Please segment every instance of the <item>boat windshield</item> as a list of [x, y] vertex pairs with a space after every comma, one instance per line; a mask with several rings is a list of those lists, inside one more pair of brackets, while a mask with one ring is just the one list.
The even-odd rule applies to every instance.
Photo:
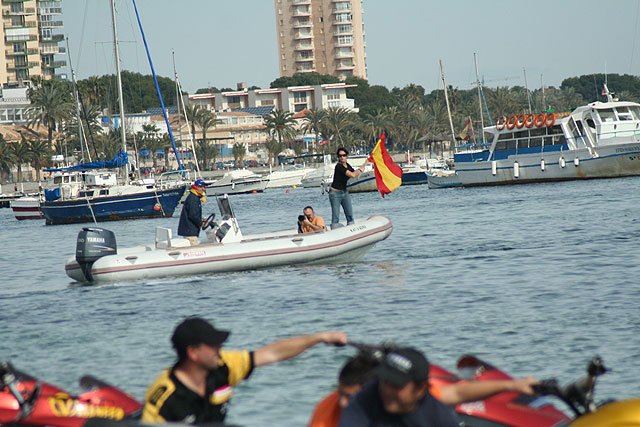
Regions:
[[598, 109], [597, 111], [600, 117], [601, 122], [603, 123], [612, 122], [616, 121], [615, 113], [613, 108], [609, 108], [605, 109]]
[[631, 112], [627, 106], [619, 106], [621, 107], [616, 107], [616, 111], [618, 116], [618, 119], [621, 121], [634, 120], [634, 118]]

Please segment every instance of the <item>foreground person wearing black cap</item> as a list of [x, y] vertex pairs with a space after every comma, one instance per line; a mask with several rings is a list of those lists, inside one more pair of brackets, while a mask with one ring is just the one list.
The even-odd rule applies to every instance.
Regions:
[[459, 424], [452, 410], [439, 401], [429, 393], [428, 375], [429, 369], [429, 363], [421, 352], [412, 348], [398, 348], [387, 355], [382, 363], [374, 372], [376, 380], [363, 387], [361, 391], [353, 398], [340, 417], [339, 427], [368, 426], [457, 427]]
[[189, 424], [200, 424], [224, 421], [234, 386], [241, 381], [249, 377], [255, 367], [282, 361], [296, 356], [318, 343], [345, 345], [347, 341], [346, 333], [337, 331], [327, 331], [309, 335], [303, 335], [275, 342], [255, 351], [225, 351], [220, 348], [231, 332], [217, 329], [204, 319], [197, 317], [189, 317], [177, 326], [171, 339], [178, 356], [178, 361], [173, 367], [164, 371], [146, 391], [142, 419], [144, 423], [182, 422]]
[[198, 245], [198, 237], [203, 224], [205, 220], [202, 216], [202, 201], [205, 200], [205, 182], [201, 179], [197, 179], [192, 185], [191, 189], [184, 202], [179, 221], [178, 230], [178, 235], [182, 236], [188, 240], [192, 246]]

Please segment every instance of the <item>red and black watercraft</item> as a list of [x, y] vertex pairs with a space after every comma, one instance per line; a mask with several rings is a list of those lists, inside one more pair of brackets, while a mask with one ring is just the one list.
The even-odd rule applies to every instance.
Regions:
[[51, 384], [43, 382], [15, 369], [8, 363], [0, 363], [0, 425], [20, 425], [74, 427], [83, 426], [87, 420], [96, 418], [118, 420], [130, 417], [136, 417], [140, 412], [142, 404], [128, 394], [91, 376], [85, 376], [80, 379], [80, 386], [87, 391], [81, 394], [74, 396]]

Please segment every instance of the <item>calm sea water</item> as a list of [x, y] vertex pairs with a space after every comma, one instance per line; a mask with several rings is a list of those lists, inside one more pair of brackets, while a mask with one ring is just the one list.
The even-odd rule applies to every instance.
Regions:
[[[74, 252], [79, 225], [46, 226], [40, 221], [15, 221], [10, 210], [0, 208], [0, 360], [10, 360], [17, 368], [76, 393], [78, 377], [90, 373], [130, 392], [141, 399], [148, 384], [175, 359], [168, 340], [175, 325], [185, 316], [197, 314], [233, 331], [227, 347], [254, 349], [284, 337], [327, 329], [342, 329], [354, 340], [376, 343], [390, 341], [423, 349], [431, 361], [453, 371], [459, 356], [471, 352], [517, 376], [556, 377], [564, 383], [583, 375], [588, 359], [599, 354], [614, 371], [603, 377], [596, 394], [601, 398], [640, 396], [640, 178], [628, 178], [493, 188], [430, 190], [425, 186], [403, 187], [385, 199], [374, 193], [353, 195], [356, 218], [376, 213], [387, 215], [395, 225], [391, 237], [375, 246], [360, 263], [349, 265], [305, 266], [87, 287], [72, 284], [64, 273], [64, 263]], [[293, 360], [260, 368], [236, 390], [228, 421], [248, 426], [305, 425], [314, 405], [335, 386], [338, 369], [355, 350], [319, 345]], [[330, 221], [329, 199], [317, 189], [277, 189], [254, 195], [232, 196], [232, 203], [245, 233], [292, 227], [305, 204], [312, 204], [319, 215]], [[177, 227], [177, 218], [104, 223], [115, 233], [120, 247], [153, 240], [155, 226]], [[203, 210], [213, 211], [216, 203], [211, 199]]]

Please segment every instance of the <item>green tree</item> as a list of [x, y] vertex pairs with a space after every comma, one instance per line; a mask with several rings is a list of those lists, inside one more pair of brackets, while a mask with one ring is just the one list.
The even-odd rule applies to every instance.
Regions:
[[232, 150], [234, 158], [235, 163], [237, 167], [242, 167], [243, 165], [243, 161], [245, 157], [246, 153], [246, 149], [244, 145], [241, 143], [235, 143], [233, 146]]
[[284, 147], [283, 143], [273, 138], [272, 138], [265, 144], [269, 157], [270, 164], [274, 166], [278, 166], [279, 162], [278, 161], [278, 155], [283, 151]]
[[29, 128], [35, 125], [45, 125], [48, 129], [48, 149], [52, 148], [53, 131], [55, 130], [57, 124], [70, 117], [73, 110], [73, 104], [70, 99], [70, 93], [64, 91], [61, 85], [57, 84], [56, 81], [47, 81], [42, 87], [30, 91], [30, 97], [32, 105], [27, 111], [31, 118], [28, 123]]
[[326, 117], [324, 121], [325, 127], [325, 132], [330, 136], [332, 147], [333, 148], [337, 149], [338, 146], [344, 146], [348, 149], [352, 142], [345, 138], [345, 134], [349, 128], [355, 124], [355, 114], [348, 109], [343, 107], [330, 107], [327, 111]]
[[291, 145], [295, 139], [296, 133], [295, 128], [296, 120], [293, 113], [286, 111], [276, 109], [271, 111], [268, 115], [264, 116], [264, 123], [269, 134], [283, 146], [287, 143]]
[[313, 132], [315, 136], [315, 145], [311, 151], [314, 152], [319, 146], [320, 130], [322, 123], [326, 116], [325, 110], [313, 108], [308, 110], [303, 120], [304, 124], [302, 128], [303, 132]]
[[22, 165], [30, 163], [31, 159], [31, 155], [28, 144], [23, 135], [20, 141], [16, 141], [10, 145], [12, 156], [13, 159], [17, 168], [17, 182], [22, 182]]
[[207, 133], [208, 129], [212, 127], [214, 128], [219, 124], [223, 123], [222, 119], [218, 119], [215, 115], [205, 110], [203, 110], [196, 118], [196, 124], [201, 128], [202, 134], [202, 141], [205, 142], [207, 141]]
[[[47, 164], [51, 155], [51, 152], [48, 148], [46, 142], [41, 140], [39, 139], [30, 140], [27, 145], [30, 153], [30, 157], [33, 162], [36, 173], [37, 180], [40, 181], [41, 179], [41, 169], [43, 165]], [[23, 138], [23, 144], [25, 141]]]
[[198, 105], [192, 104], [194, 105], [186, 105], [184, 110], [185, 110], [183, 117], [189, 122], [191, 137], [195, 143], [197, 138], [196, 131], [196, 126], [201, 117], [206, 110], [202, 107]]
[[2, 134], [0, 134], [0, 182], [4, 182], [6, 177], [9, 177], [12, 167], [15, 166], [15, 157], [11, 146], [7, 143]]
[[220, 153], [219, 149], [216, 144], [212, 144], [208, 141], [200, 141], [196, 146], [196, 154], [201, 170], [209, 170], [209, 166], [210, 162], [213, 162], [213, 168], [217, 170], [216, 161]]

